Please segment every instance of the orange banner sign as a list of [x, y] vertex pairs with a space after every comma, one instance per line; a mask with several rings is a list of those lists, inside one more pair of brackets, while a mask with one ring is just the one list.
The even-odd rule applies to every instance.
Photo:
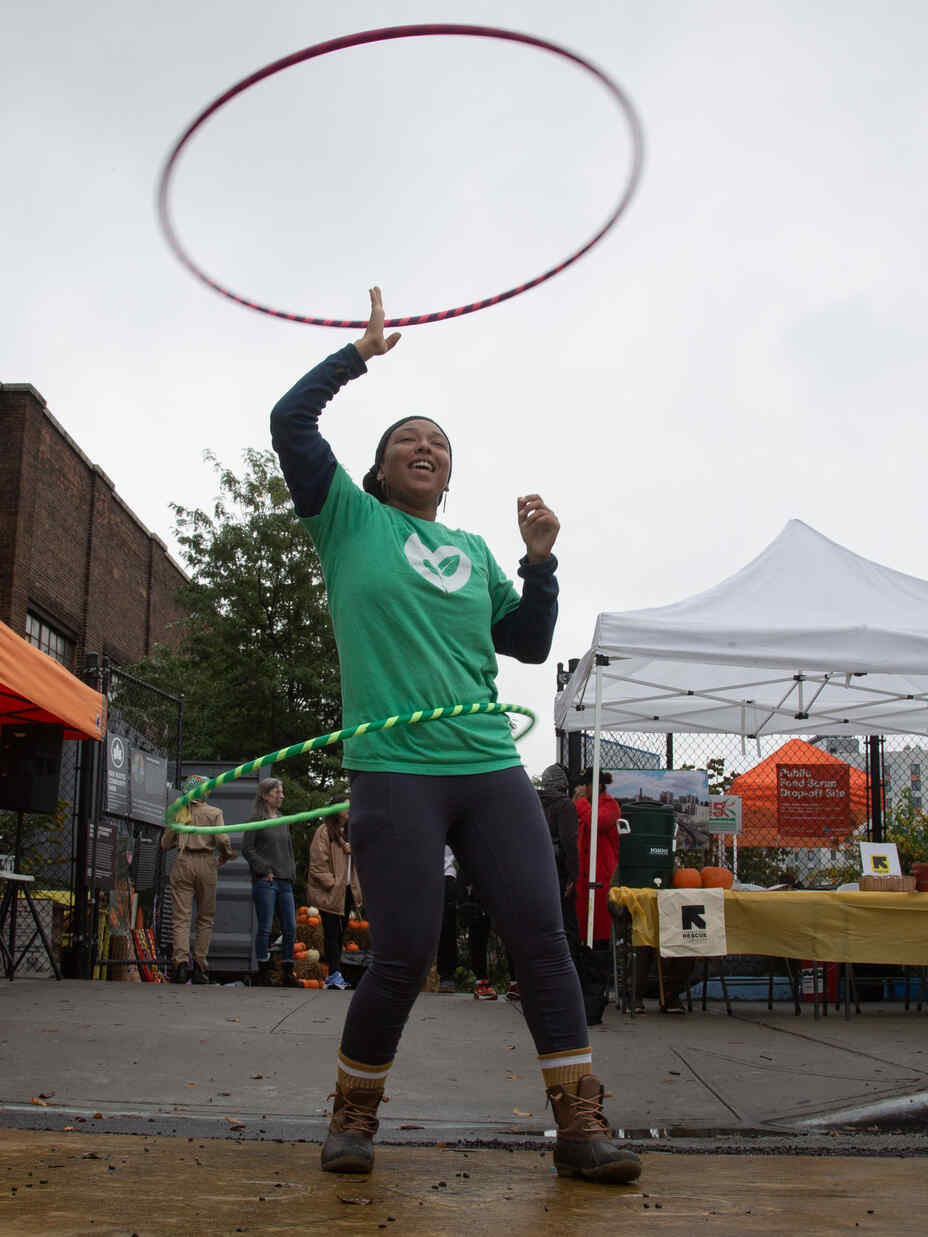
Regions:
[[807, 764], [777, 764], [777, 810], [779, 831], [784, 840], [792, 836], [821, 838], [826, 846], [830, 840], [846, 835], [849, 830], [849, 810], [850, 770], [847, 765]]

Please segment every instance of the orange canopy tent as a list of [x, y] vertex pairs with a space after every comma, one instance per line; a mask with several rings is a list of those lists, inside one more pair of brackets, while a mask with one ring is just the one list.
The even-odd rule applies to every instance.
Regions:
[[106, 707], [103, 695], [87, 686], [56, 661], [14, 633], [7, 624], [0, 622], [0, 724], [45, 723], [63, 725], [65, 739], [102, 739], [105, 732]]
[[[734, 779], [727, 793], [742, 796], [742, 831], [738, 838], [739, 846], [758, 847], [826, 847], [839, 845], [860, 825], [867, 819], [867, 777], [865, 773], [817, 747], [800, 739], [793, 739], [784, 744], [759, 764]], [[837, 765], [849, 769], [849, 815], [847, 827], [839, 832], [832, 831], [825, 836], [821, 831], [805, 837], [792, 832], [786, 837], [780, 833], [778, 818], [778, 765], [811, 765]]]

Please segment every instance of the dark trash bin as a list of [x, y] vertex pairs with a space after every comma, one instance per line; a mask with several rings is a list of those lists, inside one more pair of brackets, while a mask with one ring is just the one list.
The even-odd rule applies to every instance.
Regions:
[[660, 880], [660, 887], [670, 888], [674, 863], [674, 841], [675, 825], [673, 809], [667, 805], [631, 802], [622, 805], [622, 816], [628, 823], [630, 832], [621, 834], [618, 874], [615, 882], [628, 887], [655, 887], [655, 881]]

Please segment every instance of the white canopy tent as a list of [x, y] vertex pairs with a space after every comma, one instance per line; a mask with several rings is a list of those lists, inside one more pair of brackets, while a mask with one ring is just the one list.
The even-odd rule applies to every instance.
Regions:
[[[756, 559], [714, 587], [669, 606], [598, 615], [592, 645], [555, 701], [555, 726], [562, 731], [593, 731], [594, 776], [598, 776], [602, 729], [642, 733], [702, 732], [738, 734], [744, 739], [776, 734], [928, 734], [928, 581], [900, 573], [851, 552], [795, 519]], [[590, 858], [595, 872], [596, 806], [595, 801]]]

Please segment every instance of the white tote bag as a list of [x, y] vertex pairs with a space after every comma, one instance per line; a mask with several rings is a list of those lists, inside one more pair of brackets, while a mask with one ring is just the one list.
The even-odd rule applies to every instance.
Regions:
[[724, 908], [724, 890], [720, 888], [703, 889], [675, 889], [657, 892], [661, 956], [721, 956], [727, 953]]

